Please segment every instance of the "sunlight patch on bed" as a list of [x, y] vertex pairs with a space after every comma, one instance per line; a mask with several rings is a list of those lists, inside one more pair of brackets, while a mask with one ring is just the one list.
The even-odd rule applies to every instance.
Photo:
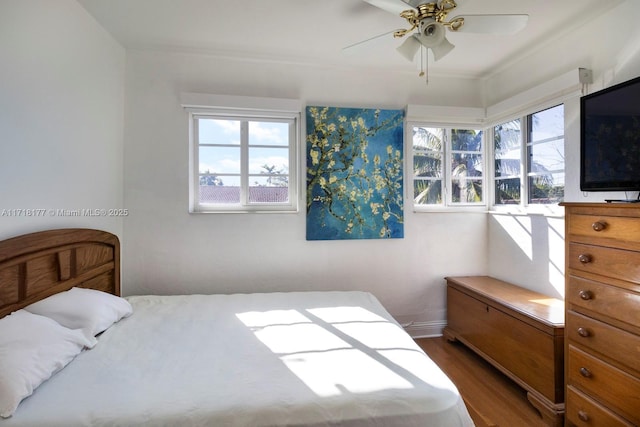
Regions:
[[409, 389], [413, 387], [411, 383], [382, 364], [360, 350], [355, 348], [350, 348], [318, 353], [311, 353], [292, 355], [287, 355], [280, 357], [286, 366], [314, 392], [318, 395], [324, 397], [338, 396], [343, 394], [370, 393], [390, 389]]
[[436, 363], [424, 354], [424, 353], [407, 349], [393, 349], [389, 350], [380, 351], [380, 354], [395, 365], [404, 367], [410, 371], [412, 375], [423, 381], [424, 383], [434, 387], [433, 388], [450, 390], [454, 396], [457, 393], [454, 385], [444, 372], [439, 367]]
[[389, 322], [386, 319], [362, 307], [328, 307], [308, 309], [307, 311], [311, 314], [321, 319], [326, 322], [334, 324], [336, 323], [355, 322]]
[[240, 313], [236, 316], [253, 331], [257, 338], [275, 354], [290, 354], [316, 351], [325, 351], [351, 347], [347, 343], [319, 325], [313, 324], [311, 320], [298, 311], [292, 310], [283, 311], [275, 310], [276, 311]]
[[[419, 354], [412, 350], [406, 350], [408, 335], [398, 334], [398, 325], [361, 307], [329, 307], [309, 309], [305, 313], [295, 310], [278, 310], [240, 313], [236, 315], [255, 335], [272, 352], [310, 389], [319, 396], [328, 397], [354, 393], [369, 393], [393, 389], [409, 389], [415, 387], [412, 383], [391, 368], [396, 364], [388, 357], [393, 354], [382, 355], [381, 350], [393, 350]], [[394, 353], [395, 360], [402, 356]]]

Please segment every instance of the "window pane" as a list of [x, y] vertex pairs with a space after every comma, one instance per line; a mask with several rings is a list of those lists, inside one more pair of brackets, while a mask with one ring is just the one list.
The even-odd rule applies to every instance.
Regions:
[[564, 105], [562, 104], [555, 107], [553, 107], [531, 115], [530, 137], [529, 141], [538, 141], [559, 136], [564, 135]]
[[281, 146], [288, 147], [289, 143], [289, 124], [280, 122], [261, 122], [251, 121], [249, 124], [249, 145], [258, 145]]
[[414, 179], [414, 204], [440, 204], [443, 202], [442, 197], [442, 180], [426, 180]]
[[541, 143], [533, 144], [529, 146], [529, 166], [530, 176], [542, 177], [547, 176], [550, 181], [551, 173], [564, 170], [564, 138]]
[[190, 212], [213, 211], [233, 212], [238, 211], [297, 211], [297, 183], [290, 181], [290, 169], [296, 170], [298, 160], [296, 155], [298, 114], [286, 115], [273, 115], [269, 112], [251, 111], [250, 115], [246, 115], [243, 109], [236, 110], [216, 110], [192, 114], [193, 135], [193, 154], [191, 158], [197, 161], [189, 166], [193, 174], [191, 180], [192, 202]]
[[[445, 129], [425, 127], [413, 127], [413, 174], [415, 178], [441, 178], [444, 174], [444, 160], [443, 153], [445, 141]], [[414, 202], [416, 205], [443, 204], [442, 183], [442, 179], [414, 179]]]
[[529, 141], [527, 145], [528, 151], [528, 178], [529, 204], [554, 204], [562, 201], [564, 193], [564, 106], [560, 105], [534, 114], [529, 117]]
[[415, 152], [413, 157], [414, 167], [414, 177], [442, 177], [442, 153], [434, 152]]
[[494, 147], [496, 154], [501, 153], [505, 153], [520, 149], [521, 143], [521, 131], [520, 118], [509, 122], [498, 125], [494, 127]]
[[199, 144], [221, 144], [240, 145], [240, 136], [241, 122], [234, 120], [227, 120], [208, 118], [197, 118], [198, 128]]
[[495, 177], [512, 176], [519, 176], [521, 169], [521, 139], [520, 120], [515, 120], [496, 126], [494, 129], [495, 168]]
[[[530, 198], [529, 203], [534, 204], [556, 204], [562, 202], [564, 199], [564, 185], [550, 185], [537, 179], [534, 177], [529, 177]], [[564, 180], [564, 173], [560, 174], [552, 174], [550, 179], [560, 179]]]
[[[273, 177], [251, 176], [250, 178], [249, 195], [249, 203], [285, 203], [289, 201], [289, 189], [287, 184], [288, 180], [288, 176]], [[280, 179], [284, 185], [274, 185], [274, 179]]]
[[559, 203], [563, 200], [564, 192], [564, 139], [558, 139], [543, 143], [531, 145], [529, 149], [529, 203]]
[[240, 203], [240, 187], [238, 186], [202, 185], [202, 180], [199, 189], [199, 199], [201, 204], [236, 204]]
[[266, 174], [258, 176], [253, 175], [249, 177], [250, 185], [261, 186], [275, 187], [279, 187], [288, 188], [289, 184], [289, 174]]
[[482, 154], [457, 153], [452, 153], [452, 162], [451, 166], [452, 172], [452, 177], [455, 178], [459, 176], [480, 177], [482, 176]]
[[519, 176], [520, 172], [520, 159], [495, 159], [495, 177], [497, 178], [502, 177]]
[[564, 137], [558, 137], [557, 139], [547, 140], [546, 142], [532, 143], [529, 148], [529, 156], [531, 159], [531, 172], [551, 170], [564, 170]]
[[453, 151], [471, 151], [482, 152], [482, 137], [483, 133], [481, 130], [453, 129], [451, 135], [451, 143]]
[[434, 151], [442, 151], [444, 138], [444, 129], [420, 127], [413, 127], [413, 147], [415, 151], [420, 149]]
[[204, 173], [219, 174], [226, 173], [239, 174], [241, 170], [240, 165], [240, 147], [222, 147], [200, 146], [199, 149], [199, 173]]
[[513, 178], [509, 179], [495, 179], [495, 204], [519, 204], [521, 197], [520, 182], [520, 178]]
[[[495, 160], [494, 169], [496, 178], [503, 177], [516, 177], [518, 183], [521, 170], [521, 133], [520, 120], [518, 119], [494, 127], [494, 150]], [[496, 192], [496, 203], [500, 203], [501, 197], [498, 197], [498, 192]], [[500, 185], [496, 182], [496, 189]], [[518, 188], [518, 201], [520, 192]]]
[[286, 174], [289, 170], [289, 152], [287, 148], [257, 148], [249, 148], [249, 174]]
[[452, 181], [452, 201], [455, 203], [478, 203], [482, 202], [482, 180], [478, 179], [458, 179], [454, 178]]

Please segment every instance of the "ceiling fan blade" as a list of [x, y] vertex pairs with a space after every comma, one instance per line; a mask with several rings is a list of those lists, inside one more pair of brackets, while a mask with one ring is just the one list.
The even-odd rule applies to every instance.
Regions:
[[362, 47], [370, 42], [372, 42], [382, 38], [386, 36], [392, 38], [393, 38], [392, 34], [398, 30], [392, 30], [376, 36], [357, 42], [342, 48], [342, 52], [357, 51], [361, 47]]
[[455, 46], [451, 43], [445, 38], [444, 38], [440, 44], [431, 47], [432, 52], [434, 56], [434, 60], [437, 61], [445, 56], [454, 49]]
[[[417, 8], [421, 4], [433, 2], [434, 3], [440, 0], [401, 0], [407, 5], [408, 5], [413, 8]], [[405, 5], [405, 9], [406, 11], [406, 7]]]
[[370, 4], [393, 14], [399, 16], [402, 12], [411, 8], [409, 5], [402, 0], [363, 0]]
[[403, 57], [412, 62], [413, 62], [416, 54], [422, 45], [415, 34], [414, 35], [408, 36], [404, 42], [396, 49]]
[[457, 32], [494, 34], [498, 35], [503, 34], [513, 34], [523, 29], [527, 24], [529, 16], [525, 14], [500, 14], [496, 15], [463, 15], [454, 17], [451, 21], [460, 18], [464, 18], [464, 23]]

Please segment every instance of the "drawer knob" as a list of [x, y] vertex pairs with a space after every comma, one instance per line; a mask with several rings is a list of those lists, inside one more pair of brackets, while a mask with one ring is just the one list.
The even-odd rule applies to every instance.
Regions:
[[584, 367], [581, 367], [579, 371], [582, 376], [586, 378], [588, 378], [592, 377], [592, 374], [590, 370]]
[[591, 255], [587, 254], [580, 254], [578, 257], [578, 260], [583, 264], [591, 263], [592, 259]]
[[602, 221], [597, 221], [592, 224], [592, 226], [593, 230], [597, 232], [603, 231], [606, 228], [607, 224], [606, 222]]
[[582, 300], [591, 300], [593, 297], [593, 295], [591, 291], [585, 290], [580, 290], [579, 295]]
[[586, 422], [590, 421], [589, 420], [589, 417], [587, 413], [586, 412], [581, 410], [582, 411], [578, 411], [578, 417], [581, 421]]
[[587, 329], [580, 327], [577, 331], [580, 336], [583, 337], [588, 337], [591, 335], [589, 331]]

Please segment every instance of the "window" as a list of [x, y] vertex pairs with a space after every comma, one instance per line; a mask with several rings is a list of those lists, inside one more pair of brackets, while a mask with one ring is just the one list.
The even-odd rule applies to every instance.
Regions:
[[494, 193], [496, 205], [533, 205], [556, 204], [562, 201], [564, 196], [564, 105], [558, 105], [493, 127], [494, 175]]
[[483, 188], [484, 177], [483, 130], [441, 128], [416, 125], [412, 127], [413, 155], [413, 192], [414, 206], [445, 206], [484, 205]]
[[495, 174], [494, 178], [495, 200], [495, 204], [519, 204], [521, 199], [521, 159], [522, 155], [521, 130], [521, 120], [517, 119], [509, 122], [498, 125], [494, 127], [494, 142]]
[[192, 148], [191, 171], [192, 175], [191, 212], [268, 211], [297, 211], [297, 159], [296, 150], [298, 134], [298, 116], [290, 114], [278, 114], [271, 112], [267, 114], [244, 112], [243, 114], [224, 112], [191, 112]]

